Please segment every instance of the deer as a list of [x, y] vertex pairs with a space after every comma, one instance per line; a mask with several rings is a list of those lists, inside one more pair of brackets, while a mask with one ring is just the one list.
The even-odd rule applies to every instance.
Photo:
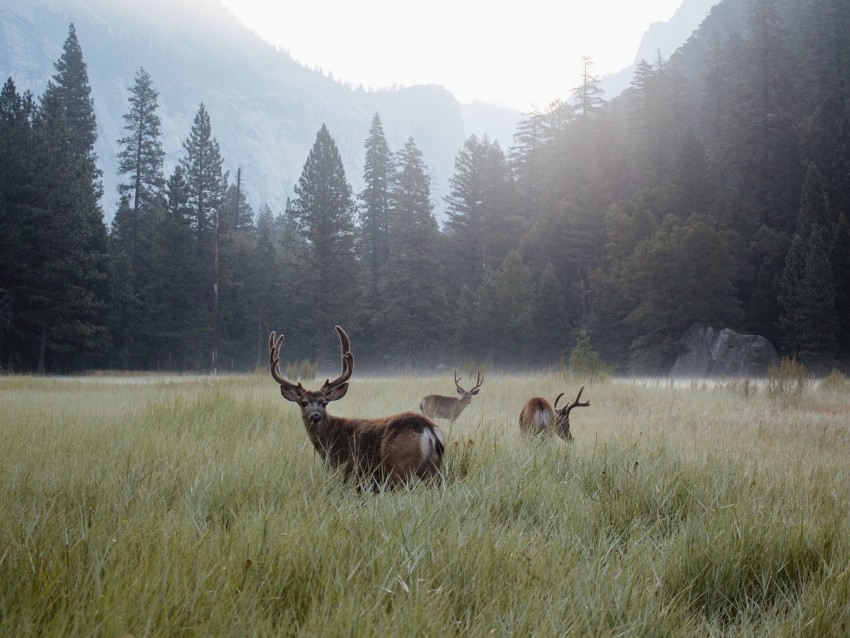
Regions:
[[476, 385], [471, 390], [467, 391], [460, 387], [456, 369], [454, 374], [454, 378], [457, 391], [461, 396], [460, 398], [455, 398], [448, 396], [434, 394], [423, 397], [420, 401], [420, 411], [428, 417], [432, 418], [449, 419], [452, 424], [469, 404], [472, 397], [478, 393], [483, 382], [479, 369], [477, 373]]
[[574, 402], [558, 409], [558, 402], [564, 395], [563, 391], [555, 400], [554, 407], [543, 397], [532, 397], [524, 405], [519, 415], [519, 424], [521, 433], [525, 436], [547, 436], [553, 432], [557, 434], [566, 441], [570, 442], [574, 440], [570, 430], [569, 415], [571, 410], [577, 407], [590, 407], [590, 401], [580, 402], [580, 398], [584, 389], [582, 385]]
[[335, 380], [327, 379], [317, 391], [310, 391], [285, 379], [279, 370], [280, 350], [285, 336], [271, 332], [269, 338], [269, 355], [271, 374], [280, 387], [283, 398], [300, 406], [302, 419], [309, 439], [322, 459], [334, 469], [341, 470], [346, 481], [353, 478], [359, 491], [370, 482], [375, 492], [385, 485], [391, 488], [408, 483], [415, 477], [436, 485], [442, 484], [442, 464], [445, 446], [442, 432], [436, 424], [425, 416], [412, 412], [372, 419], [339, 417], [329, 414], [326, 408], [329, 402], [340, 400], [346, 395], [354, 364], [349, 337], [341, 327], [335, 326], [341, 345], [342, 372]]

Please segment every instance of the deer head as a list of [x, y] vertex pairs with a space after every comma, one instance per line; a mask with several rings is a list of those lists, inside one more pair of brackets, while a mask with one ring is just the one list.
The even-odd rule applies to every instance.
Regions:
[[572, 409], [576, 407], [586, 407], [590, 406], [590, 401], [578, 402], [585, 387], [582, 385], [574, 402], [559, 409], [558, 408], [558, 403], [564, 393], [559, 394], [554, 403], [554, 408], [556, 416], [555, 425], [555, 432], [560, 436], [567, 441], [574, 441], [570, 431], [569, 414]]
[[279, 383], [282, 396], [288, 400], [299, 404], [305, 424], [310, 423], [317, 424], [325, 419], [327, 403], [343, 398], [348, 390], [348, 381], [353, 371], [354, 358], [350, 350], [350, 341], [344, 330], [340, 326], [335, 326], [341, 345], [342, 373], [332, 381], [328, 378], [318, 391], [309, 391], [303, 387], [301, 383], [294, 384], [284, 378], [279, 369], [280, 349], [284, 339], [284, 335], [276, 336], [275, 332], [271, 333], [269, 339], [270, 365], [272, 376]]
[[459, 381], [456, 369], [454, 375], [454, 380], [458, 394], [461, 395], [460, 400], [464, 407], [470, 403], [472, 396], [477, 395], [483, 382], [479, 369], [477, 373], [476, 385], [468, 391], [464, 390], [459, 384]]

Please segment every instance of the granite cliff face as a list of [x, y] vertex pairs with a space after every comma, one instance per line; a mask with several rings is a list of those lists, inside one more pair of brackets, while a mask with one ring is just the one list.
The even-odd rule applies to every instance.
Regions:
[[3, 82], [11, 76], [18, 89], [40, 97], [54, 72], [54, 62], [60, 57], [70, 22], [74, 23], [88, 70], [99, 130], [96, 150], [103, 173], [105, 218], [110, 221], [117, 205], [117, 140], [124, 135], [124, 117], [137, 70], [143, 67], [150, 75], [159, 98], [167, 177], [183, 154], [182, 146], [200, 104], [205, 104], [226, 165], [233, 176], [240, 166], [248, 198], [255, 211], [265, 202], [276, 212], [282, 211], [323, 122], [327, 125], [339, 148], [349, 181], [357, 192], [362, 188], [364, 145], [374, 113], [380, 113], [390, 148], [397, 151], [412, 135], [433, 174], [433, 200], [445, 193], [456, 155], [466, 136], [460, 105], [448, 91], [435, 85], [371, 92], [341, 84], [292, 60], [286, 53], [271, 47], [241, 25], [217, 0], [120, 0], [5, 0], [0, 8], [0, 72]]
[[689, 328], [681, 340], [684, 351], [677, 359], [670, 373], [673, 377], [696, 377], [725, 376], [732, 377], [765, 376], [771, 364], [778, 364], [779, 358], [773, 345], [765, 337], [737, 333], [729, 329], [717, 329], [700, 325], [694, 325]]

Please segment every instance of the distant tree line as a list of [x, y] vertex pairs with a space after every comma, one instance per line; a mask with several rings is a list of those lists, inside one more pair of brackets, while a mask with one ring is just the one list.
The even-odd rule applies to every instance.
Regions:
[[531, 367], [557, 364], [579, 342], [624, 372], [664, 373], [679, 353], [679, 337], [695, 322], [765, 335], [785, 353], [820, 366], [834, 366], [850, 356], [850, 83], [850, 29], [850, 5], [840, 0], [750, 0], [747, 34], [721, 39], [702, 27], [686, 46], [700, 55], [640, 62], [628, 91], [607, 104], [587, 58], [570, 99], [527, 114], [507, 151], [485, 137], [469, 136], [456, 158], [442, 230], [435, 220], [428, 165], [413, 138], [393, 151], [376, 113], [366, 137], [362, 192], [353, 193], [331, 132], [322, 125], [291, 198], [277, 213], [266, 203], [255, 213], [247, 202], [240, 170], [228, 174], [205, 105], [200, 105], [172, 175], [164, 175], [157, 93], [151, 77], [141, 68], [129, 93], [124, 136], [120, 140], [121, 202], [107, 231], [99, 204], [101, 189], [94, 148], [96, 125], [86, 68], [72, 24], [52, 80], [39, 100], [18, 93], [11, 77], [0, 94], [0, 369], [18, 371], [58, 372], [103, 368], [149, 370], [245, 370], [266, 364], [268, 332], [284, 332], [283, 359], [308, 359], [332, 366], [339, 354], [333, 324], [342, 324], [351, 335], [359, 366], [410, 370], [468, 362]]

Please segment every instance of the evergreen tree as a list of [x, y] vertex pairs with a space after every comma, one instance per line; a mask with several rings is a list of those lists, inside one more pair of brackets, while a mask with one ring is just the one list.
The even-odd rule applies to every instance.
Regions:
[[850, 353], [850, 226], [846, 216], [843, 212], [839, 218], [833, 240], [831, 257], [835, 295], [835, 315], [838, 321], [837, 334], [839, 351], [842, 356], [847, 357]]
[[521, 254], [516, 250], [512, 250], [504, 258], [495, 276], [492, 305], [492, 320], [495, 325], [496, 343], [498, 347], [495, 352], [499, 359], [520, 364], [528, 360], [528, 356], [536, 341], [534, 332], [535, 296], [535, 286], [531, 271], [523, 262]]
[[29, 94], [19, 95], [13, 80], [9, 78], [0, 93], [0, 368], [13, 368], [19, 357], [20, 341], [14, 337], [20, 333], [16, 316], [21, 311], [20, 284], [27, 273], [32, 271], [33, 243], [38, 230], [37, 221], [33, 214], [32, 199], [35, 188], [34, 176], [32, 119], [34, 115], [35, 107]]
[[210, 333], [210, 365], [214, 372], [218, 366], [217, 359], [220, 335], [220, 301], [222, 278], [220, 255], [221, 236], [225, 227], [221, 220], [227, 188], [227, 175], [223, 168], [223, 163], [218, 142], [212, 134], [211, 121], [205, 106], [201, 104], [195, 117], [189, 136], [183, 143], [186, 154], [180, 163], [188, 190], [188, 203], [192, 213], [192, 222], [196, 235], [195, 245], [198, 262], [206, 265], [196, 283], [197, 304], [206, 309], [208, 319], [204, 322]]
[[537, 352], [541, 363], [551, 363], [557, 359], [563, 348], [568, 343], [569, 323], [564, 291], [552, 263], [548, 262], [545, 266], [538, 282], [532, 310], [533, 323], [531, 327]]
[[150, 364], [159, 370], [201, 369], [207, 359], [199, 354], [206, 351], [204, 340], [208, 334], [202, 309], [198, 302], [199, 271], [206, 266], [197, 260], [196, 234], [192, 227], [193, 210], [190, 201], [190, 188], [186, 181], [183, 169], [179, 164], [168, 179], [165, 190], [166, 206], [164, 215], [158, 224], [153, 260], [155, 266], [144, 294], [151, 306], [149, 324], [139, 328], [152, 346]]
[[[93, 148], [97, 138], [97, 125], [86, 65], [83, 59], [82, 51], [73, 22], [69, 27], [69, 34], [64, 44], [62, 56], [55, 64], [56, 73], [48, 87], [48, 92], [56, 91], [62, 102], [65, 120], [72, 134], [74, 145], [77, 153], [87, 158], [94, 167], [96, 160]], [[95, 194], [100, 197], [100, 191]]]
[[[48, 350], [56, 356], [56, 364], [64, 368], [84, 368], [104, 356], [109, 346], [109, 269], [108, 238], [98, 200], [102, 191], [94, 150], [96, 124], [86, 67], [72, 24], [62, 54], [55, 66], [57, 72], [41, 100], [34, 127], [37, 131], [33, 150], [38, 172], [33, 181], [38, 187], [39, 232], [44, 240], [37, 250], [43, 250], [53, 242], [53, 249], [46, 253], [44, 262], [45, 278], [40, 282], [29, 281], [44, 293], [30, 310], [53, 298], [58, 312], [51, 318], [37, 317], [39, 348], [37, 370], [46, 371]], [[44, 292], [47, 283], [61, 287], [62, 291]], [[67, 237], [59, 238], [64, 226]]]
[[543, 131], [543, 116], [535, 109], [523, 120], [519, 123], [513, 137], [514, 145], [510, 148], [509, 163], [513, 178], [517, 186], [519, 203], [523, 211], [523, 218], [532, 219], [538, 216], [543, 195], [544, 184], [542, 180], [543, 174], [541, 165], [543, 161], [542, 150], [544, 142]]
[[121, 148], [118, 154], [120, 173], [127, 176], [127, 180], [119, 185], [119, 193], [129, 199], [133, 210], [142, 213], [150, 207], [161, 194], [164, 186], [163, 165], [164, 153], [161, 141], [161, 121], [157, 113], [158, 105], [158, 93], [153, 87], [149, 74], [142, 68], [137, 73], [134, 86], [131, 90], [129, 99], [130, 111], [124, 115], [126, 136], [117, 141]]
[[119, 140], [119, 170], [127, 179], [118, 186], [122, 201], [112, 223], [111, 244], [113, 271], [113, 342], [118, 351], [120, 363], [126, 368], [144, 366], [145, 362], [138, 359], [145, 348], [141, 335], [150, 321], [150, 302], [144, 298], [144, 291], [151, 278], [158, 226], [164, 214], [162, 195], [164, 180], [162, 170], [164, 154], [160, 138], [160, 120], [157, 114], [157, 94], [147, 73], [140, 68], [129, 98], [130, 111], [124, 115], [126, 136]]
[[450, 181], [450, 194], [445, 197], [448, 235], [446, 263], [450, 274], [449, 297], [458, 295], [461, 284], [475, 280], [485, 266], [496, 267], [515, 243], [523, 223], [514, 213], [515, 191], [507, 163], [498, 143], [491, 142], [487, 136], [480, 139], [473, 134], [465, 142], [455, 161], [455, 172]]
[[809, 164], [802, 192], [797, 229], [786, 257], [785, 266], [780, 284], [779, 301], [783, 309], [780, 319], [784, 347], [789, 351], [807, 360], [817, 362], [828, 356], [835, 347], [839, 321], [836, 315], [836, 293], [833, 268], [830, 262], [825, 230], [832, 227], [827, 222], [825, 194], [820, 174], [815, 164]]
[[442, 285], [441, 266], [437, 256], [438, 228], [433, 216], [430, 195], [430, 181], [421, 152], [411, 137], [396, 157], [397, 171], [392, 183], [390, 194], [391, 217], [390, 258], [382, 289], [383, 308], [381, 313], [380, 330], [384, 344], [408, 366], [427, 360], [444, 349], [447, 302]]
[[673, 216], [667, 216], [656, 234], [638, 245], [623, 269], [620, 293], [631, 308], [622, 321], [635, 337], [630, 345], [631, 366], [637, 371], [665, 370], [671, 365], [677, 353], [678, 341], [692, 323], [737, 327], [742, 317], [735, 291], [736, 270], [734, 261], [723, 231], [704, 216], [694, 215], [684, 222]]
[[212, 134], [210, 116], [202, 103], [194, 119], [189, 136], [182, 144], [186, 154], [180, 162], [181, 169], [188, 188], [188, 202], [192, 212], [192, 225], [196, 232], [198, 251], [211, 246], [211, 237], [219, 221], [218, 219], [227, 189], [227, 175], [223, 169], [223, 163], [218, 142]]
[[241, 167], [237, 169], [236, 181], [228, 187], [225, 197], [224, 212], [220, 223], [224, 229], [251, 234], [256, 230], [254, 222], [254, 212], [248, 200], [243, 183]]
[[392, 159], [379, 115], [377, 112], [373, 118], [368, 137], [365, 144], [364, 188], [359, 195], [360, 206], [359, 210], [363, 257], [371, 276], [371, 283], [374, 287], [384, 273], [389, 257], [389, 190], [392, 177]]
[[600, 111], [605, 103], [603, 96], [604, 91], [601, 87], [599, 77], [592, 73], [593, 61], [587, 56], [582, 57], [582, 70], [580, 74], [580, 82], [573, 90], [572, 95], [579, 117], [583, 120]]
[[291, 202], [288, 212], [296, 231], [306, 240], [308, 267], [298, 283], [299, 296], [309, 310], [309, 315], [300, 318], [302, 331], [310, 334], [317, 345], [321, 364], [332, 357], [334, 325], [345, 325], [351, 334], [359, 323], [360, 309], [360, 295], [358, 270], [354, 252], [354, 205], [351, 187], [347, 181], [339, 151], [326, 126], [322, 124], [295, 189], [296, 198]]
[[105, 227], [95, 198], [88, 157], [80, 155], [75, 144], [76, 134], [67, 124], [63, 102], [57, 92], [48, 90], [42, 99], [34, 121], [34, 142], [32, 150], [36, 172], [33, 179], [38, 189], [33, 205], [32, 269], [28, 272], [20, 290], [26, 306], [24, 317], [38, 342], [37, 371], [43, 374], [47, 369], [47, 356], [52, 355], [55, 367], [67, 369], [88, 366], [94, 357], [103, 356], [108, 346], [108, 270]]

